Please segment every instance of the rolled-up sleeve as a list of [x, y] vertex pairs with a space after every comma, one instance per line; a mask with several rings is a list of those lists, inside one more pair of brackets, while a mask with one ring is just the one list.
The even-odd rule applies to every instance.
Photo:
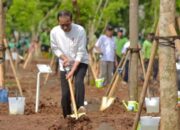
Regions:
[[76, 61], [77, 61], [81, 62], [84, 55], [85, 53], [86, 55], [86, 43], [87, 45], [86, 33], [84, 29], [83, 30], [79, 37], [78, 44], [77, 54], [75, 60]]
[[100, 48], [102, 44], [101, 44], [103, 41], [103, 36], [101, 35], [95, 44], [95, 46]]
[[61, 54], [62, 56], [62, 51], [61, 50], [58, 46], [58, 44], [56, 40], [55, 33], [51, 31], [50, 36], [51, 48], [53, 53], [58, 57], [60, 57]]

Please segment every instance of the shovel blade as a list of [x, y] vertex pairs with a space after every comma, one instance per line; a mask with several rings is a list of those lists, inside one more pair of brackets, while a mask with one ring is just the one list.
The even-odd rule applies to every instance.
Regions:
[[75, 118], [76, 120], [82, 116], [87, 114], [85, 113], [78, 113], [77, 115], [75, 114], [71, 114], [70, 116], [71, 118]]
[[100, 111], [103, 111], [109, 107], [110, 107], [110, 105], [114, 102], [115, 98], [113, 97], [103, 97], [102, 100], [101, 104]]

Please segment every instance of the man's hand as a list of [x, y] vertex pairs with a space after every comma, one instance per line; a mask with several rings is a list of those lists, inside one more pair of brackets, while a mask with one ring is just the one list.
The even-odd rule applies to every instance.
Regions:
[[69, 65], [69, 59], [67, 58], [63, 60], [63, 66], [65, 66], [65, 67]]
[[71, 77], [74, 75], [74, 71], [75, 72], [77, 68], [80, 63], [79, 61], [75, 61], [71, 69], [67, 75], [66, 74], [66, 79], [72, 78]]
[[95, 53], [102, 53], [101, 49], [98, 47], [96, 46], [94, 47], [97, 52]]
[[66, 79], [72, 78], [73, 74], [74, 76], [74, 71], [72, 70], [68, 72], [66, 76]]
[[69, 65], [69, 61], [68, 57], [63, 54], [60, 56], [60, 59], [64, 60], [63, 61], [63, 66], [65, 67]]

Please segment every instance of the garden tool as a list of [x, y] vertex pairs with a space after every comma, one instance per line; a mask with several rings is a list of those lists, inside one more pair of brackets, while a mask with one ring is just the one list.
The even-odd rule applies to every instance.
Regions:
[[8, 43], [6, 39], [3, 39], [4, 44], [7, 49], [7, 53], [10, 58], [9, 61], [10, 59], [10, 64], [15, 78], [17, 85], [18, 88], [21, 96], [23, 96], [22, 88], [18, 77], [17, 74], [15, 67], [13, 62], [11, 53], [9, 49], [8, 48]]
[[123, 63], [122, 68], [118, 69], [119, 74], [116, 75], [118, 76], [116, 76], [114, 81], [107, 94], [105, 94], [107, 95], [103, 97], [102, 100], [100, 108], [100, 111], [102, 111], [106, 109], [114, 102], [115, 98], [114, 96], [113, 98], [114, 93], [116, 89], [117, 83], [119, 79], [119, 77], [122, 81], [122, 77], [119, 76], [121, 75], [123, 71], [127, 60], [129, 55], [129, 50], [128, 52]]
[[132, 111], [137, 112], [138, 110], [138, 102], [134, 101], [128, 101], [128, 104], [125, 104], [127, 103], [123, 100], [122, 102], [125, 107], [127, 110], [128, 111]]
[[127, 52], [126, 54], [122, 56], [121, 60], [118, 65], [118, 67], [117, 67], [113, 76], [109, 85], [108, 86], [106, 93], [107, 96], [109, 92], [114, 81], [116, 76], [117, 76], [118, 72], [118, 69], [122, 66], [125, 56], [126, 58]]
[[[154, 41], [152, 46], [150, 60], [148, 65], [147, 72], [145, 78], [145, 79], [142, 90], [141, 89], [141, 94], [139, 100], [140, 98], [139, 102], [139, 106], [138, 111], [136, 114], [132, 130], [136, 130], [138, 126], [138, 124], [140, 117], [143, 106], [144, 100], [145, 100], [145, 96], [147, 91], [149, 81], [152, 69], [154, 61], [154, 60], [158, 46], [158, 43], [155, 41]], [[155, 33], [156, 37], [159, 33], [159, 29], [157, 25], [156, 35]]]
[[[77, 106], [75, 100], [75, 98], [73, 90], [72, 80], [70, 79], [68, 79], [68, 81], [70, 93], [72, 103], [73, 111], [74, 109], [74, 114], [72, 114], [69, 116], [76, 119], [76, 120], [82, 116], [86, 114], [87, 113], [78, 113]], [[70, 68], [68, 67], [66, 68], [65, 69], [67, 73], [70, 71]]]

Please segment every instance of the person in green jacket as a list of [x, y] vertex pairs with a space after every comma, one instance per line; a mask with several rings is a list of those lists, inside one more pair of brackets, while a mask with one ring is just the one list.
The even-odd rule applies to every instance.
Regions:
[[117, 36], [115, 38], [116, 50], [117, 62], [119, 63], [121, 59], [122, 55], [122, 53], [121, 52], [124, 45], [128, 40], [123, 34], [124, 34], [124, 33], [123, 29], [119, 28], [117, 31]]
[[143, 48], [142, 52], [143, 50], [143, 55], [144, 59], [145, 69], [147, 70], [148, 65], [151, 53], [152, 44], [153, 36], [152, 38], [153, 34], [151, 33], [149, 33], [146, 38], [146, 39], [143, 43]]
[[[154, 33], [149, 33], [147, 36], [146, 40], [143, 42], [143, 52], [144, 60], [145, 68], [147, 71], [147, 69], [149, 62], [151, 54], [152, 43], [153, 41]], [[153, 70], [152, 76], [154, 77], [152, 77], [154, 81], [157, 81], [158, 79], [159, 65], [159, 61], [157, 53], [157, 51], [154, 59]]]

